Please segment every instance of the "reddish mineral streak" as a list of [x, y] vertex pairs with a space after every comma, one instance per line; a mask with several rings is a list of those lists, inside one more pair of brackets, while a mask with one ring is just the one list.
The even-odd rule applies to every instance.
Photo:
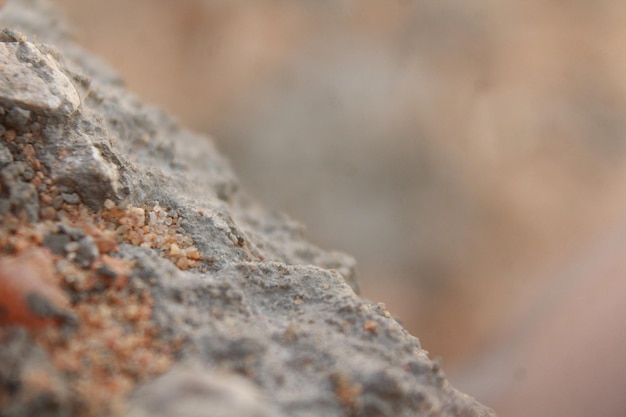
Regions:
[[0, 259], [0, 325], [10, 324], [19, 325], [31, 328], [36, 328], [63, 321], [71, 320], [73, 316], [69, 311], [69, 302], [67, 296], [55, 282], [55, 273], [51, 253], [43, 248], [32, 248], [22, 253]]

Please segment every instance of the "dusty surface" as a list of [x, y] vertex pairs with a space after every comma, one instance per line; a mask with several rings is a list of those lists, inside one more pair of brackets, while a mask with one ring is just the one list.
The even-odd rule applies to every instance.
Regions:
[[5, 417], [39, 415], [70, 416], [118, 415], [309, 416], [490, 416], [493, 412], [449, 386], [440, 368], [383, 306], [359, 298], [353, 259], [345, 255], [321, 250], [303, 240], [301, 228], [280, 214], [266, 211], [238, 190], [236, 178], [208, 139], [180, 128], [167, 114], [145, 106], [125, 90], [114, 72], [67, 39], [62, 21], [42, 1], [12, 1], [1, 11], [0, 24], [7, 28], [0, 37], [2, 68], [0, 83], [0, 280], [0, 416]]

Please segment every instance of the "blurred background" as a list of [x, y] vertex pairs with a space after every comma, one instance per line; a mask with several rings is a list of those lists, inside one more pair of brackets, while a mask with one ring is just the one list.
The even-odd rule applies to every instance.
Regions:
[[187, 126], [210, 135], [231, 161], [245, 189], [268, 207], [285, 212], [308, 226], [307, 238], [321, 246], [348, 252], [357, 258], [364, 297], [383, 302], [434, 357], [440, 357], [452, 384], [496, 409], [500, 416], [625, 416], [626, 345], [626, 233], [626, 3], [621, 1], [499, 0], [316, 0], [132, 0], [55, 0], [73, 25], [78, 41], [106, 58], [140, 97], [170, 111]]

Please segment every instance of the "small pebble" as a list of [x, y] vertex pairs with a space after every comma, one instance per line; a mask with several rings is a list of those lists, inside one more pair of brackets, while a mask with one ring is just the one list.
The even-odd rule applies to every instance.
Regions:
[[69, 204], [77, 204], [81, 201], [79, 195], [75, 193], [62, 193], [61, 196], [63, 200], [64, 201]]
[[44, 237], [42, 244], [45, 247], [49, 249], [56, 254], [63, 255], [65, 252], [65, 248], [68, 243], [70, 243], [70, 237], [64, 234], [49, 234]]
[[88, 267], [98, 258], [100, 254], [97, 246], [94, 240], [91, 236], [86, 236], [78, 242], [78, 247], [76, 251], [76, 259], [83, 267]]
[[104, 202], [104, 207], [109, 210], [114, 208], [115, 207], [115, 203], [111, 200], [110, 199], [106, 199]]
[[59, 231], [70, 236], [72, 240], [78, 241], [79, 240], [85, 236], [85, 232], [81, 229], [76, 227], [69, 226], [68, 224], [60, 224], [59, 227]]
[[77, 251], [79, 247], [79, 243], [77, 242], [68, 242], [64, 247], [65, 252], [70, 253], [76, 252]]
[[174, 243], [170, 245], [170, 256], [176, 256], [180, 255], [181, 251], [179, 246], [175, 243]]

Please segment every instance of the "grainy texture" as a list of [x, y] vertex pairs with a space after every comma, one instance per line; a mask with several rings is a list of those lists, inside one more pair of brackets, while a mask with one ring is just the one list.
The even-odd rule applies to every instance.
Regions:
[[[0, 289], [0, 416], [54, 415], [58, 416], [143, 415], [212, 416], [491, 416], [493, 412], [450, 387], [437, 363], [430, 361], [418, 342], [383, 307], [359, 298], [353, 260], [349, 256], [316, 248], [303, 240], [301, 228], [282, 215], [264, 210], [238, 189], [236, 178], [208, 139], [184, 130], [162, 112], [142, 104], [124, 89], [112, 70], [72, 43], [57, 15], [42, 1], [26, 0], [7, 3], [0, 16], [3, 31], [0, 57], [21, 87], [16, 91], [0, 76], [0, 264], [3, 268]], [[21, 261], [25, 265], [18, 280], [15, 274]]]

